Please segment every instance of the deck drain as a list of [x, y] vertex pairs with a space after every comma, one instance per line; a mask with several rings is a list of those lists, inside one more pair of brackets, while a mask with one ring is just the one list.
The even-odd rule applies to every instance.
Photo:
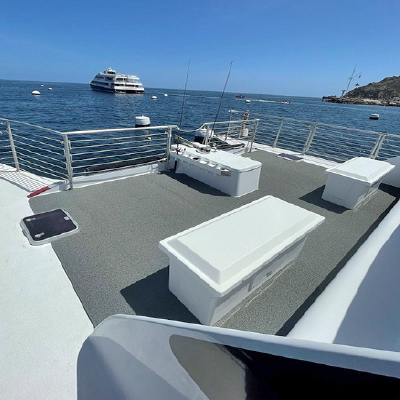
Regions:
[[293, 154], [283, 153], [281, 153], [277, 155], [277, 157], [287, 159], [285, 160], [296, 161], [301, 161], [302, 159], [302, 157], [297, 156]]
[[51, 241], [76, 233], [79, 229], [77, 224], [66, 211], [59, 209], [33, 215], [23, 218], [20, 224], [24, 234], [28, 239], [31, 245], [39, 245], [51, 242]]

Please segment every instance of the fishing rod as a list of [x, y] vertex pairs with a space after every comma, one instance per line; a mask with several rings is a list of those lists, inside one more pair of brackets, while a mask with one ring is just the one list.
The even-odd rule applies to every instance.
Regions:
[[184, 92], [183, 96], [181, 112], [179, 125], [179, 129], [181, 129], [181, 126], [183, 117], [183, 113], [184, 109], [185, 101], [187, 86], [188, 79], [189, 73], [190, 63], [190, 59], [189, 61], [187, 71], [187, 73], [185, 83]]
[[[182, 122], [184, 109], [186, 93], [187, 88], [187, 84], [188, 80], [190, 63], [190, 58], [189, 60], [186, 77], [184, 91], [182, 102], [181, 112], [178, 130], [181, 131]], [[178, 134], [177, 147], [177, 153], [179, 153], [180, 149], [179, 150], [180, 137]]]
[[231, 61], [228, 74], [227, 76], [223, 90], [221, 94], [219, 105], [214, 121], [212, 129], [211, 133], [212, 132], [214, 131], [214, 127], [216, 123], [220, 110], [222, 103], [223, 96], [225, 92], [228, 81], [230, 76], [232, 64], [232, 61]]

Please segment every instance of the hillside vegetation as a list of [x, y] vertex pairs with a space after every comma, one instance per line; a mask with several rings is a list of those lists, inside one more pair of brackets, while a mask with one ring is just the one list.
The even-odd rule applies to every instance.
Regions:
[[394, 76], [392, 77], [388, 77], [377, 83], [374, 82], [364, 86], [358, 87], [348, 92], [342, 97], [331, 96], [323, 97], [324, 101], [337, 103], [360, 104], [373, 105], [396, 106], [400, 106], [400, 76]]
[[388, 77], [379, 82], [375, 83], [370, 83], [366, 86], [358, 87], [348, 92], [344, 97], [348, 98], [370, 99], [387, 101], [392, 101], [396, 98], [400, 98], [400, 76], [394, 76], [392, 77]]

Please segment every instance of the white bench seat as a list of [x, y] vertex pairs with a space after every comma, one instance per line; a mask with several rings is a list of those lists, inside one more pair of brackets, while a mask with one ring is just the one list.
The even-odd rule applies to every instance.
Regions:
[[309, 233], [324, 221], [324, 217], [271, 196], [267, 196], [161, 241], [159, 246], [170, 258], [169, 290], [204, 324], [212, 324], [217, 321], [274, 274], [296, 258], [302, 248]]
[[354, 209], [367, 200], [378, 188], [384, 177], [396, 167], [387, 162], [363, 157], [356, 157], [344, 163], [329, 169], [326, 171], [328, 175], [322, 198], [335, 204], [340, 205], [349, 209]]
[[196, 149], [181, 147], [184, 149], [182, 153], [171, 153], [171, 158], [173, 163], [177, 162], [176, 169], [176, 173], [182, 173], [206, 184], [234, 197], [239, 197], [254, 191], [258, 190], [262, 163], [258, 162], [247, 157], [243, 157], [223, 151], [218, 150], [207, 153], [201, 153]]

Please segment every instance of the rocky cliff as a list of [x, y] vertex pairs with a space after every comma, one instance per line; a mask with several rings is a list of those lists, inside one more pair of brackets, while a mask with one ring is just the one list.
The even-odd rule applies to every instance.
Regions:
[[365, 86], [358, 87], [346, 93], [344, 96], [340, 97], [332, 96], [322, 98], [329, 102], [360, 104], [372, 104], [381, 105], [400, 106], [400, 76], [394, 76], [392, 77], [388, 77], [377, 83], [373, 82]]

